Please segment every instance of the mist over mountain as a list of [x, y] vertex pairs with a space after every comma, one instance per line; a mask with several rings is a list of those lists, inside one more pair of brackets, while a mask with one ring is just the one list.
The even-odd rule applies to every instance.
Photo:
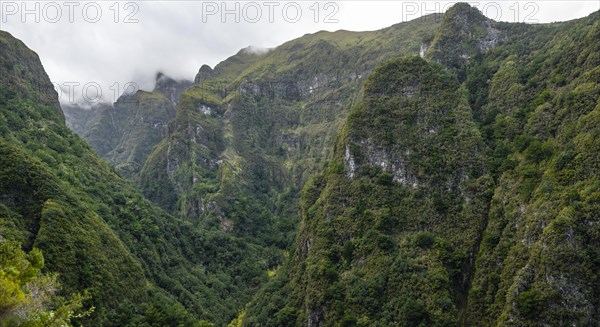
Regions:
[[369, 32], [336, 31], [307, 34], [270, 49], [247, 47], [214, 66], [200, 65], [192, 82], [155, 73], [155, 89], [124, 94], [112, 103], [101, 103], [88, 107], [61, 103], [36, 53], [6, 31], [0, 35], [0, 326], [596, 326], [600, 324], [600, 220], [600, 85], [600, 12], [568, 22], [545, 24], [506, 23], [492, 20], [470, 5], [459, 2], [446, 11]]

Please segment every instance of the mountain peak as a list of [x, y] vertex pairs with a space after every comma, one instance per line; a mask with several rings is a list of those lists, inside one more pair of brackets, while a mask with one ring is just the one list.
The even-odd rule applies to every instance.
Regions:
[[444, 18], [465, 18], [471, 21], [482, 21], [487, 19], [482, 13], [479, 9], [470, 5], [469, 3], [457, 3], [448, 9], [444, 15]]
[[162, 94], [169, 99], [175, 106], [178, 101], [181, 94], [184, 90], [191, 86], [192, 82], [185, 80], [176, 80], [168, 76], [161, 72], [156, 73], [156, 82], [155, 87], [153, 92], [157, 92]]
[[270, 51], [270, 49], [268, 48], [264, 48], [250, 45], [240, 50], [239, 53], [243, 53], [260, 55], [266, 53]]
[[10, 33], [0, 30], [0, 104], [5, 100], [15, 99], [20, 97], [30, 99], [44, 106], [43, 116], [64, 123], [64, 116], [59, 104], [58, 95], [54, 87], [44, 69], [38, 55], [26, 46], [22, 41], [17, 39]]
[[156, 77], [157, 78], [155, 78], [157, 82], [161, 79], [167, 77], [168, 79], [168, 76], [167, 76], [163, 73], [159, 71], [158, 73], [157, 71]]
[[436, 61], [457, 72], [460, 78], [464, 69], [473, 57], [486, 52], [497, 45], [503, 37], [501, 31], [495, 27], [495, 22], [482, 14], [477, 8], [473, 7], [466, 3], [457, 3], [447, 10], [442, 19], [441, 25], [430, 44], [425, 44], [424, 57], [430, 60]]
[[202, 83], [205, 79], [213, 75], [214, 73], [213, 69], [208, 65], [204, 64], [203, 64], [196, 75], [194, 80], [194, 84], [198, 84]]
[[156, 87], [157, 87], [162, 84], [176, 83], [176, 81], [170, 77], [163, 73], [159, 71], [160, 72], [157, 72], [155, 80], [156, 80]]

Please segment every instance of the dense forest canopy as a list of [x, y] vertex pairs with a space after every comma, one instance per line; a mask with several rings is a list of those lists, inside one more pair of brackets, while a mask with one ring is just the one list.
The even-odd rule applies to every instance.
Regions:
[[124, 95], [112, 104], [100, 104], [87, 111], [75, 104], [61, 105], [37, 54], [7, 32], [0, 31], [0, 326], [596, 326], [600, 324], [600, 156], [600, 12], [569, 22], [535, 25], [495, 22], [467, 4], [456, 4], [444, 14], [435, 14], [372, 32], [321, 32], [306, 35], [263, 53], [244, 49], [212, 68], [203, 64], [194, 81], [180, 81], [158, 73], [155, 90]]

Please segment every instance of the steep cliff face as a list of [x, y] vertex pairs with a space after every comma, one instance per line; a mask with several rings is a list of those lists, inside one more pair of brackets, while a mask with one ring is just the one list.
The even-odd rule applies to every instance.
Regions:
[[[111, 133], [95, 148], [141, 186], [144, 195], [174, 216], [150, 214], [155, 209], [140, 198], [117, 193], [105, 198], [93, 210], [106, 220], [140, 262], [145, 276], [196, 315], [223, 325], [245, 306], [236, 323], [244, 325], [280, 326], [557, 325], [594, 326], [600, 319], [598, 311], [598, 202], [599, 103], [600, 31], [599, 12], [572, 22], [541, 25], [511, 24], [491, 21], [469, 5], [457, 4], [444, 15], [434, 15], [374, 32], [320, 32], [302, 37], [260, 54], [246, 48], [213, 68], [201, 66], [192, 86], [180, 86], [160, 74], [154, 92], [138, 92], [132, 105], [124, 102], [103, 110], [91, 131]], [[70, 183], [77, 180], [32, 144], [28, 149]], [[17, 197], [6, 197], [6, 216], [16, 222], [27, 215]], [[17, 111], [6, 111], [3, 134], [21, 123]], [[92, 200], [105, 188], [92, 180], [89, 187], [74, 193], [91, 193]], [[72, 145], [39, 132], [36, 137], [46, 137], [50, 148]], [[13, 233], [24, 240], [36, 237], [23, 230], [36, 228], [35, 221]], [[39, 109], [58, 123], [61, 118], [50, 106]]]
[[87, 141], [94, 149], [100, 155], [118, 169], [123, 176], [137, 182], [141, 168], [154, 147], [165, 137], [168, 131], [168, 125], [175, 117], [175, 107], [182, 92], [193, 83], [186, 81], [177, 81], [161, 73], [157, 73], [155, 89], [151, 92], [139, 90], [134, 94], [121, 96], [113, 105], [101, 104], [94, 106], [90, 109], [84, 109], [76, 105], [62, 105], [66, 116], [67, 125]]
[[[465, 94], [459, 92], [459, 85], [451, 74], [442, 75], [426, 65], [424, 60], [413, 58], [411, 60], [392, 62], [377, 70], [365, 86], [362, 106], [366, 109], [354, 111], [348, 119], [342, 135], [347, 141], [340, 145], [347, 176], [352, 178], [358, 174], [363, 167], [378, 166], [384, 171], [392, 175], [394, 181], [416, 188], [420, 185], [445, 185], [452, 189], [458, 188], [458, 180], [468, 180], [476, 170], [480, 175], [484, 165], [482, 160], [484, 145], [479, 135], [477, 127], [472, 120], [471, 113]], [[431, 145], [435, 145], [439, 150], [433, 151]], [[448, 89], [443, 89], [440, 85], [447, 85]], [[449, 136], [457, 136], [456, 140]], [[447, 125], [452, 120], [452, 126]]]
[[176, 90], [161, 83], [156, 85], [162, 87], [162, 91], [168, 92], [166, 95], [157, 90], [153, 92], [138, 91], [134, 96], [121, 97], [114, 105], [113, 111], [106, 114], [121, 116], [122, 120], [118, 121], [120, 138], [114, 148], [104, 156], [124, 176], [135, 180], [140, 171], [143, 164], [155, 145], [159, 143], [167, 134], [169, 122], [175, 118], [175, 110], [172, 101], [166, 96], [175, 97]]
[[21, 41], [14, 38], [9, 34], [3, 31], [0, 35], [0, 50], [2, 54], [0, 65], [0, 72], [2, 77], [0, 81], [0, 97], [6, 100], [18, 98], [26, 98], [39, 104], [44, 106], [44, 110], [38, 113], [44, 118], [56, 121], [64, 121], [64, 116], [56, 100], [56, 92], [46, 73], [40, 63], [38, 55], [34, 52], [29, 50]]
[[466, 72], [465, 70], [467, 66], [479, 57], [495, 47], [506, 38], [506, 30], [502, 28], [502, 24], [499, 24], [487, 18], [477, 9], [465, 3], [458, 3], [452, 7], [447, 11], [442, 19], [441, 25], [431, 41], [424, 42], [423, 57], [436, 62], [441, 63], [455, 72], [461, 81], [464, 79]]
[[241, 324], [273, 326], [387, 326], [446, 325], [487, 326], [596, 325], [599, 319], [598, 306], [598, 243], [598, 155], [599, 108], [598, 58], [599, 12], [573, 22], [536, 26], [490, 22], [471, 8], [460, 3], [447, 12], [432, 40], [425, 39], [422, 55], [428, 62], [415, 58], [394, 59], [374, 71], [364, 86], [361, 100], [354, 106], [338, 136], [334, 153], [326, 171], [309, 181], [304, 188], [301, 202], [302, 216], [294, 252], [269, 283], [246, 308]]
[[[369, 72], [379, 63], [398, 54], [417, 54], [423, 36], [434, 33], [436, 19], [429, 19], [400, 24], [381, 31], [358, 33], [343, 31], [334, 33], [324, 32], [306, 36], [260, 54], [244, 50], [216, 66], [212, 71], [206, 66], [200, 70], [196, 85], [185, 91], [178, 102], [176, 118], [169, 126], [169, 134], [154, 150], [143, 166], [140, 181], [144, 195], [170, 212], [187, 220], [194, 229], [225, 234], [232, 250], [244, 257], [257, 255], [258, 259], [243, 263], [252, 283], [247, 289], [238, 284], [220, 303], [232, 303], [238, 305], [231, 311], [223, 310], [221, 316], [233, 313], [246, 304], [268, 270], [284, 261], [284, 252], [292, 242], [297, 222], [299, 189], [307, 179], [317, 173], [332, 151], [336, 133]], [[220, 281], [238, 281], [238, 263], [230, 263], [231, 271], [218, 277]], [[206, 262], [221, 261], [222, 253], [206, 251]], [[252, 275], [256, 270], [264, 275]]]
[[192, 85], [192, 82], [184, 80], [178, 81], [171, 78], [159, 72], [156, 77], [156, 83], [154, 91], [159, 93], [165, 96], [173, 105], [175, 108], [177, 105], [177, 103], [183, 91], [184, 91]]
[[390, 61], [374, 71], [366, 82], [361, 98], [346, 120], [327, 172], [314, 178], [303, 190], [302, 221], [296, 243], [296, 251], [290, 262], [287, 303], [272, 315], [264, 310], [272, 309], [274, 305], [252, 307], [250, 325], [269, 315], [268, 324], [321, 326], [344, 322], [372, 326], [385, 326], [397, 323], [409, 325], [418, 322], [433, 324], [456, 324], [459, 310], [467, 291], [470, 266], [477, 249], [478, 237], [485, 227], [486, 206], [489, 194], [485, 190], [493, 180], [486, 174], [484, 159], [484, 144], [456, 78], [440, 65], [428, 63], [417, 56]]
[[79, 136], [86, 140], [92, 147], [97, 154], [103, 157], [113, 149], [119, 141], [120, 129], [119, 125], [124, 117], [117, 117], [113, 105], [101, 103], [94, 106], [90, 109], [85, 109], [76, 104], [62, 104], [61, 108], [64, 113], [66, 125]]
[[[592, 271], [598, 271], [598, 200], [599, 195], [598, 160], [599, 103], [600, 45], [597, 41], [600, 34], [600, 16], [597, 12], [580, 20], [537, 29], [537, 35], [528, 47], [540, 49], [515, 54], [504, 59], [490, 81], [488, 101], [482, 108], [491, 151], [490, 161], [498, 176], [490, 208], [488, 227], [484, 233], [470, 292], [467, 316], [471, 324], [498, 325], [594, 325], [599, 321], [598, 276]], [[517, 34], [514, 38], [525, 38], [527, 34]]]
[[249, 218], [248, 208], [236, 212], [234, 208], [241, 198], [247, 199], [246, 207], [264, 207], [279, 206], [274, 199], [288, 192], [296, 198], [302, 184], [317, 172], [331, 152], [336, 133], [368, 73], [378, 63], [399, 54], [417, 53], [422, 39], [433, 32], [438, 23], [435, 15], [425, 19], [396, 25], [377, 32], [322, 32], [302, 37], [260, 54], [245, 49], [211, 69], [204, 65], [198, 73], [194, 86], [184, 92], [178, 105], [178, 115], [169, 136], [157, 148], [145, 165], [142, 175], [144, 193], [167, 209], [181, 214], [189, 219], [211, 221], [210, 224], [244, 235], [248, 233], [270, 233], [269, 229], [257, 231], [274, 223], [272, 213], [259, 213], [266, 221], [248, 224], [242, 221]]
[[[129, 324], [162, 324], [163, 319], [186, 325], [197, 323], [197, 318], [183, 307], [164, 287], [164, 277], [170, 269], [155, 260], [172, 260], [183, 255], [177, 243], [190, 238], [181, 233], [177, 242], [173, 242], [172, 233], [181, 229], [181, 223], [146, 200], [91, 150], [89, 146], [68, 129], [59, 110], [58, 95], [53, 89], [35, 89], [34, 85], [50, 85], [49, 80], [36, 54], [6, 32], [0, 30], [0, 73], [2, 84], [0, 100], [0, 242], [17, 241], [26, 251], [34, 247], [42, 250], [48, 272], [59, 273], [64, 295], [88, 290], [93, 298], [84, 305], [95, 308], [94, 314], [81, 322], [92, 325], [119, 326]], [[191, 259], [187, 258], [174, 265], [180, 273], [190, 268]], [[194, 274], [187, 271], [188, 278]]]

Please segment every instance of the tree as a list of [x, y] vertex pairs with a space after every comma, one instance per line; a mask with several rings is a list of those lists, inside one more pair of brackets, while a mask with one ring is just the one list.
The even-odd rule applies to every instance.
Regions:
[[90, 315], [94, 308], [82, 312], [83, 302], [89, 298], [88, 294], [74, 294], [69, 301], [55, 295], [60, 287], [56, 274], [44, 274], [40, 272], [44, 264], [42, 252], [34, 247], [29, 253], [25, 253], [17, 242], [4, 240], [0, 235], [0, 327], [8, 327], [17, 326], [32, 327], [71, 326], [71, 319]]

